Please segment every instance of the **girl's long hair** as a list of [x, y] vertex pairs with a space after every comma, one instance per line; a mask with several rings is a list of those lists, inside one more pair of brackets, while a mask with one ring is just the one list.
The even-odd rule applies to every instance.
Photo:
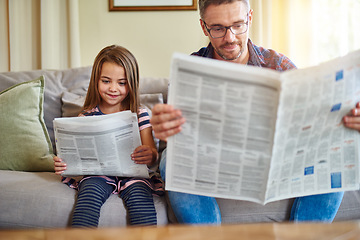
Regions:
[[101, 99], [98, 88], [98, 83], [100, 79], [101, 71], [102, 67], [105, 62], [109, 62], [114, 63], [124, 68], [126, 76], [128, 82], [129, 90], [128, 96], [123, 100], [122, 105], [126, 107], [126, 109], [130, 110], [135, 113], [138, 113], [139, 103], [138, 93], [139, 83], [139, 70], [137, 61], [133, 54], [125, 48], [117, 45], [112, 45], [102, 49], [95, 58], [93, 66], [89, 85], [86, 97], [83, 108], [83, 110], [90, 110], [92, 109], [101, 103]]

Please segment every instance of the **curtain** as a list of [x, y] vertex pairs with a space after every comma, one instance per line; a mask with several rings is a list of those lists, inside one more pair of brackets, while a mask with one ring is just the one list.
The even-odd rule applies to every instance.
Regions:
[[0, 0], [1, 15], [0, 32], [1, 32], [0, 39], [0, 71], [21, 71], [37, 69], [63, 69], [80, 66], [80, 50], [79, 31], [78, 0]]
[[250, 36], [254, 43], [267, 48], [271, 48], [287, 56], [299, 67], [308, 67], [343, 55], [354, 50], [360, 49], [360, 0], [254, 0], [250, 0], [251, 7], [254, 11], [253, 16], [253, 24], [250, 31]]

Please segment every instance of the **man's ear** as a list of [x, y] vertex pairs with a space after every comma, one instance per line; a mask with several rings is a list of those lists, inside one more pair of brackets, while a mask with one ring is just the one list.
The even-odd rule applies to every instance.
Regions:
[[205, 25], [203, 21], [201, 20], [203, 19], [198, 20], [200, 21], [200, 24], [202, 28], [203, 32], [205, 35], [206, 36], [208, 36], [208, 33], [205, 27]]
[[248, 20], [249, 18], [248, 22], [249, 21], [248, 27], [249, 25], [250, 27], [252, 23], [253, 9], [250, 9], [249, 14]]

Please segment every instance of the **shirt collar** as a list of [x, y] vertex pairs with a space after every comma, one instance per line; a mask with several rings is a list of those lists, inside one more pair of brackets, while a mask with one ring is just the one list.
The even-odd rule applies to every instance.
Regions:
[[254, 46], [254, 45], [250, 39], [248, 39], [248, 45], [247, 43], [249, 54], [249, 59], [247, 65], [257, 66], [260, 67], [264, 65], [265, 65], [264, 59], [263, 59], [262, 55], [259, 55], [256, 50]]

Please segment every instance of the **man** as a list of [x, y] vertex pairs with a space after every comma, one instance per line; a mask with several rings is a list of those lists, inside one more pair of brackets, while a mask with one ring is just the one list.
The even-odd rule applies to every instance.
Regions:
[[[192, 54], [197, 56], [206, 57], [231, 62], [269, 68], [279, 71], [284, 71], [296, 67], [287, 57], [272, 50], [264, 49], [253, 44], [249, 38], [249, 31], [253, 17], [248, 0], [199, 0], [200, 22], [204, 34], [209, 37], [210, 42], [208, 46]], [[215, 198], [169, 191], [168, 196], [175, 215], [180, 223], [197, 224], [221, 224], [221, 214]], [[324, 194], [296, 198], [291, 211], [290, 221], [317, 221], [332, 222], [342, 201], [343, 196], [343, 192]], [[151, 121], [156, 137], [165, 141], [169, 137], [181, 131], [181, 126], [185, 121], [181, 114], [181, 111], [173, 108], [172, 106], [164, 104], [158, 104], [152, 110], [152, 116]], [[360, 130], [360, 119], [355, 116], [360, 114], [360, 109], [354, 109], [351, 116], [344, 117], [345, 126]], [[162, 153], [163, 158], [160, 163], [160, 173], [165, 180], [165, 172], [166, 154]]]

